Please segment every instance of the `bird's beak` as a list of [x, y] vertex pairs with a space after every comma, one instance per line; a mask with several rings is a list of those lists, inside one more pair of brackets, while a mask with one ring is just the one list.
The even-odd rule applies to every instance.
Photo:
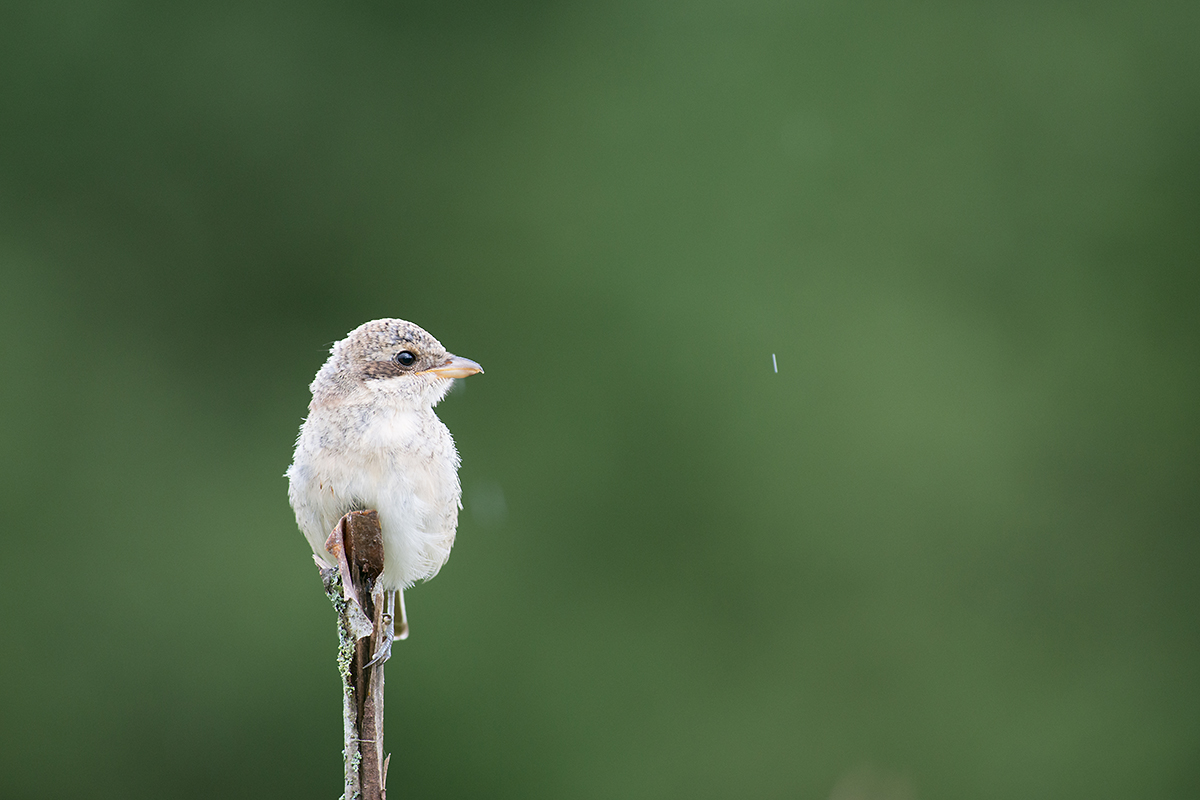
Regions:
[[441, 366], [426, 370], [419, 374], [433, 374], [441, 378], [464, 378], [477, 373], [483, 373], [483, 368], [477, 363], [467, 358], [449, 354], [446, 362]]

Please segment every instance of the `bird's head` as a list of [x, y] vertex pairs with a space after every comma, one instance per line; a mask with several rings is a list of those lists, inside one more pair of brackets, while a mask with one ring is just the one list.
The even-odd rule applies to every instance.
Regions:
[[378, 319], [361, 325], [332, 347], [329, 359], [318, 373], [311, 386], [314, 404], [342, 401], [361, 392], [386, 395], [395, 404], [417, 407], [436, 405], [452, 387], [452, 380], [483, 372], [482, 367], [472, 360], [451, 354], [432, 336], [419, 326], [403, 319]]

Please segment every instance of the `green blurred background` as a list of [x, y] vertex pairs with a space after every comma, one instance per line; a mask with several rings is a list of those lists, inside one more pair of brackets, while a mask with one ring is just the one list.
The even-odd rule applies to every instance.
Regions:
[[286, 501], [285, 471], [314, 375], [332, 341], [372, 317], [407, 317], [487, 368], [440, 407], [460, 446], [465, 502], [455, 554], [437, 579], [408, 593], [414, 632], [389, 665], [387, 735], [393, 796], [441, 798], [1192, 798], [1200, 796], [1200, 346], [1200, 6], [1194, 3], [321, 3], [48, 3], [7, 3], [0, 15], [0, 502], [6, 521], [0, 660], [0, 793], [6, 798], [334, 798], [340, 791], [340, 712], [333, 615]]

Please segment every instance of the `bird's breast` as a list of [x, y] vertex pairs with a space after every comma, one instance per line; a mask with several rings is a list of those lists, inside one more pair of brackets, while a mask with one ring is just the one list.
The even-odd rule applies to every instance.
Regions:
[[[386, 583], [390, 586], [410, 585], [413, 581], [432, 576], [446, 559], [453, 542], [461, 493], [457, 476], [458, 458], [450, 433], [432, 412], [375, 408], [367, 413], [340, 413], [336, 419], [321, 420], [310, 417], [301, 436], [292, 475], [299, 504], [307, 511], [297, 514], [311, 520], [305, 531], [315, 551], [344, 511], [354, 508], [373, 508], [379, 512], [384, 538]], [[323, 433], [315, 440], [305, 436], [319, 430]]]

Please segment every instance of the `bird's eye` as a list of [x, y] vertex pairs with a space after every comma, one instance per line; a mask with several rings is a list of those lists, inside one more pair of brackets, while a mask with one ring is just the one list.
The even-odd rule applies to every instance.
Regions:
[[407, 350], [403, 350], [395, 355], [394, 360], [400, 365], [404, 367], [410, 367], [416, 362], [417, 358], [415, 354]]

